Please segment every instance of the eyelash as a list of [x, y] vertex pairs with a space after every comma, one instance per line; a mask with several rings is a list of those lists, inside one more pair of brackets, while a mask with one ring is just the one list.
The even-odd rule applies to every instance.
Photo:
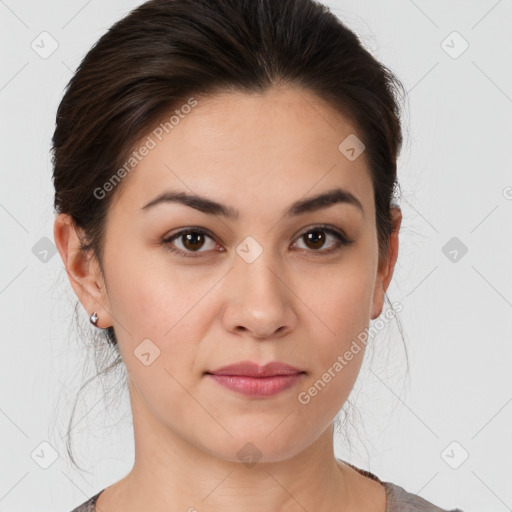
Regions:
[[[318, 253], [318, 255], [329, 255], [353, 243], [355, 241], [347, 238], [343, 233], [324, 225], [319, 225], [308, 229], [298, 236], [297, 239], [299, 239], [308, 233], [316, 231], [322, 231], [332, 235], [338, 240], [334, 246], [327, 250], [306, 250], [306, 252]], [[170, 252], [176, 254], [181, 257], [199, 257], [201, 252], [209, 252], [207, 251], [183, 251], [172, 246], [171, 243], [176, 239], [185, 234], [196, 233], [202, 234], [207, 236], [214, 240], [214, 238], [209, 231], [199, 227], [191, 227], [182, 230], [162, 240], [162, 242]]]

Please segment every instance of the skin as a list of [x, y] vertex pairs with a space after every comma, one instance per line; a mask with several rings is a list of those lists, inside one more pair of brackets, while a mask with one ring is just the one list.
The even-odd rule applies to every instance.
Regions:
[[[54, 237], [71, 284], [87, 313], [98, 312], [100, 327], [114, 326], [127, 369], [135, 437], [135, 462], [130, 474], [101, 493], [96, 506], [103, 512], [126, 511], [268, 511], [295, 512], [307, 510], [385, 511], [385, 487], [335, 459], [333, 448], [333, 421], [353, 388], [364, 356], [364, 348], [306, 405], [299, 403], [298, 394], [310, 388], [381, 311], [397, 258], [401, 210], [393, 208], [394, 227], [388, 256], [379, 263], [373, 188], [364, 155], [351, 162], [337, 149], [342, 139], [357, 132], [349, 120], [311, 93], [288, 87], [274, 88], [259, 96], [230, 92], [200, 99], [197, 106], [140, 162], [116, 196], [108, 213], [102, 276], [96, 260], [79, 255], [77, 231], [65, 214], [55, 219]], [[262, 364], [276, 359], [306, 371], [297, 385], [269, 398], [252, 398], [230, 391], [203, 374], [207, 371], [246, 359]], [[183, 204], [165, 203], [143, 212], [140, 208], [162, 192], [169, 189], [199, 194], [240, 211], [236, 220], [206, 214]], [[339, 187], [348, 190], [360, 200], [364, 213], [346, 202], [288, 218], [282, 214], [293, 202]], [[325, 242], [310, 243], [303, 235], [320, 224], [330, 224], [355, 241], [330, 254], [324, 254], [337, 240], [324, 230]], [[201, 226], [213, 235], [187, 245], [185, 237], [176, 237], [172, 246], [197, 256], [187, 258], [171, 253], [161, 240], [189, 226]], [[150, 339], [161, 351], [159, 357], [146, 367], [133, 353], [144, 339]], [[255, 239], [264, 252], [249, 264], [235, 250], [248, 235]], [[249, 442], [256, 446], [262, 457], [251, 468], [241, 462], [236, 453]]]

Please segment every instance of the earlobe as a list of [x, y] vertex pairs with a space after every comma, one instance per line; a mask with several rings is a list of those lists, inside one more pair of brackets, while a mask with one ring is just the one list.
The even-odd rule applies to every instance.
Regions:
[[371, 319], [374, 320], [379, 317], [382, 312], [384, 299], [385, 291], [380, 280], [376, 284], [375, 288], [374, 293], [372, 308]]
[[393, 275], [396, 262], [397, 261], [399, 245], [399, 231], [401, 226], [402, 214], [399, 207], [391, 207], [392, 231], [390, 237], [388, 257], [385, 264], [385, 272], [382, 280], [384, 291], [386, 291]]
[[399, 207], [392, 207], [390, 211], [392, 224], [392, 230], [389, 241], [389, 250], [386, 258], [379, 266], [379, 268], [374, 293], [371, 319], [373, 320], [379, 317], [382, 312], [385, 295], [391, 281], [398, 255], [399, 241], [399, 234], [402, 218], [402, 214]]
[[108, 300], [102, 276], [95, 257], [92, 253], [86, 254], [80, 250], [79, 228], [75, 226], [70, 216], [66, 214], [58, 214], [54, 223], [54, 239], [68, 276], [70, 283], [86, 312], [88, 317], [95, 311], [99, 317], [98, 327], [105, 328], [112, 325], [108, 304]]

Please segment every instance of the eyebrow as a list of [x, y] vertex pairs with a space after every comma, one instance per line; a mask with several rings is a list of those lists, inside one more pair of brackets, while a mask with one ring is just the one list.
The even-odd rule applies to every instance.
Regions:
[[[142, 207], [142, 211], [147, 211], [151, 208], [162, 203], [177, 203], [185, 205], [198, 210], [206, 214], [221, 216], [234, 220], [239, 219], [239, 212], [233, 208], [227, 206], [205, 197], [180, 191], [165, 191], [153, 199], [148, 203]], [[295, 216], [309, 212], [313, 212], [330, 207], [335, 204], [342, 203], [354, 206], [364, 214], [364, 209], [359, 199], [350, 192], [341, 188], [336, 188], [309, 198], [304, 199], [297, 201], [291, 205], [285, 213], [285, 217]]]

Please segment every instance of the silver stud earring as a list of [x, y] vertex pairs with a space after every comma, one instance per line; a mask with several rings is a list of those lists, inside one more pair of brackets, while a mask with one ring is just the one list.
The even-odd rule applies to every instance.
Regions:
[[99, 319], [99, 318], [96, 312], [94, 312], [90, 317], [90, 322], [97, 327], [97, 323]]

